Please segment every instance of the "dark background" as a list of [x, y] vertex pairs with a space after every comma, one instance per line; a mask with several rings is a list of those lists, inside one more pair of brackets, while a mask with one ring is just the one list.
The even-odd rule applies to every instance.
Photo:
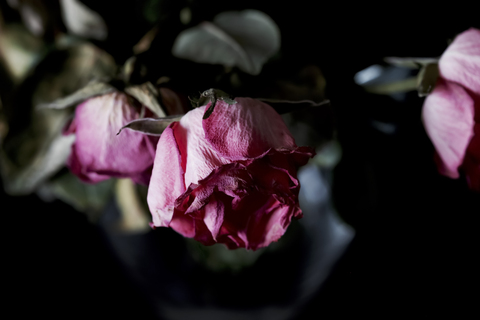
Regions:
[[[373, 64], [381, 64], [384, 56], [439, 57], [454, 36], [472, 26], [479, 27], [479, 21], [468, 7], [423, 8], [400, 5], [389, 8], [320, 3], [319, 9], [306, 1], [298, 1], [282, 8], [252, 1], [236, 5], [228, 5], [210, 1], [201, 1], [199, 6], [205, 9], [205, 16], [229, 9], [256, 8], [269, 14], [280, 27], [282, 34], [282, 52], [291, 69], [312, 62], [320, 67], [327, 81], [326, 95], [332, 102], [336, 118], [338, 137], [343, 149], [343, 158], [334, 171], [334, 199], [339, 215], [357, 231], [355, 237], [321, 289], [298, 319], [339, 318], [364, 315], [388, 317], [400, 313], [429, 315], [451, 311], [458, 313], [473, 309], [479, 265], [474, 257], [478, 254], [477, 216], [480, 210], [480, 195], [469, 191], [464, 178], [453, 180], [438, 175], [433, 160], [433, 148], [421, 124], [421, 110], [423, 99], [412, 93], [403, 102], [366, 93], [352, 82], [355, 73]], [[6, 196], [2, 190], [3, 267], [2, 288], [6, 310], [13, 310], [19, 315], [47, 314], [53, 316], [71, 315], [146, 318], [153, 317], [153, 313], [142, 294], [131, 281], [106, 244], [103, 232], [87, 221], [85, 216], [59, 201], [44, 203], [34, 195], [22, 197]], [[128, 20], [128, 6], [120, 6], [109, 18], [119, 24], [115, 35], [119, 37]], [[393, 124], [397, 130], [392, 134], [386, 134], [372, 127], [372, 119]], [[106, 2], [98, 11], [107, 12], [112, 3]]]

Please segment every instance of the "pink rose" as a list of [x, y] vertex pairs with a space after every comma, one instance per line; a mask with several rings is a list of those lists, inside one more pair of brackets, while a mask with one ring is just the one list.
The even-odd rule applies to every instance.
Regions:
[[297, 178], [297, 169], [306, 163], [315, 153], [313, 149], [308, 147], [297, 147], [283, 120], [275, 110], [265, 103], [249, 98], [236, 98], [237, 103], [232, 105], [218, 99], [213, 113], [206, 119], [202, 119], [206, 110], [211, 104], [190, 111], [179, 121], [169, 125], [159, 139], [147, 200], [153, 219], [152, 225], [158, 227], [171, 227], [183, 236], [193, 238], [206, 245], [222, 243], [232, 250], [241, 247], [254, 250], [268, 245], [282, 236], [293, 218], [302, 218], [302, 212], [298, 204], [299, 182]]
[[439, 171], [444, 175], [453, 178], [459, 178], [459, 168], [465, 173], [468, 183], [473, 190], [480, 191], [480, 30], [472, 28], [457, 36], [441, 57], [439, 61], [439, 76], [435, 88], [425, 101], [423, 108], [423, 119], [426, 130], [436, 149], [437, 153], [436, 158]]
[[[94, 183], [113, 177], [124, 178], [132, 178], [135, 182], [148, 185], [155, 155], [155, 146], [158, 141], [158, 137], [144, 135], [138, 132], [130, 131], [123, 133], [121, 138], [117, 136], [117, 132], [127, 123], [140, 117], [140, 105], [124, 93], [115, 92], [91, 98], [77, 106], [74, 119], [64, 134], [70, 134], [74, 133], [76, 137], [67, 164], [72, 172], [85, 182]], [[146, 115], [153, 115], [146, 107]]]

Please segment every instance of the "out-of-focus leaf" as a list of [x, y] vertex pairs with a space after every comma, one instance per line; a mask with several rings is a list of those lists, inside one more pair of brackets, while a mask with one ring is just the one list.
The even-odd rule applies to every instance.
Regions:
[[165, 112], [158, 100], [159, 96], [159, 91], [151, 82], [147, 82], [140, 85], [129, 86], [125, 88], [125, 92], [129, 94], [135, 98], [141, 103], [148, 108], [157, 116], [162, 118], [166, 116]]
[[410, 78], [404, 79], [393, 82], [381, 84], [369, 85], [364, 85], [364, 89], [368, 92], [376, 94], [387, 95], [406, 92], [411, 91], [417, 89], [418, 85], [418, 81], [416, 77], [412, 77]]
[[329, 141], [319, 148], [317, 148], [315, 157], [311, 161], [320, 167], [328, 169], [333, 169], [337, 165], [340, 160], [342, 155], [342, 151], [340, 143], [336, 140]]
[[45, 52], [45, 46], [43, 42], [28, 32], [21, 24], [4, 25], [0, 31], [0, 61], [5, 67], [13, 82], [17, 84], [23, 80], [29, 71]]
[[136, 189], [136, 186], [131, 179], [118, 179], [115, 185], [116, 200], [121, 214], [121, 219], [119, 222], [118, 228], [122, 231], [131, 233], [132, 232], [138, 233], [139, 232], [143, 233], [152, 229], [149, 226], [149, 213], [148, 209], [140, 199]]
[[181, 32], [175, 41], [172, 51], [174, 56], [200, 63], [219, 64], [229, 67], [235, 66], [247, 73], [254, 75], [259, 74], [264, 63], [280, 49], [280, 32], [278, 27], [270, 17], [260, 11], [252, 10], [246, 10], [241, 12], [224, 12], [216, 16], [212, 23], [204, 22], [197, 26]]
[[44, 198], [57, 198], [69, 204], [78, 211], [86, 213], [92, 222], [96, 221], [100, 215], [103, 209], [113, 194], [115, 182], [115, 179], [110, 179], [94, 184], [88, 184], [81, 181], [74, 175], [68, 172], [59, 176], [44, 184], [39, 190], [39, 194]]
[[10, 107], [12, 114], [10, 121], [9, 135], [4, 139], [0, 154], [1, 172], [6, 192], [13, 194], [27, 194], [33, 192], [41, 183], [45, 181], [60, 169], [65, 163], [75, 136], [62, 136], [62, 130], [73, 114], [73, 109], [39, 109], [34, 106], [51, 102], [68, 95], [83, 87], [95, 79], [110, 78], [115, 74], [116, 66], [112, 57], [101, 50], [90, 44], [79, 44], [68, 48], [52, 51], [42, 62], [38, 64], [31, 76], [24, 81]]
[[410, 57], [385, 57], [384, 61], [392, 65], [399, 67], [415, 69], [418, 69], [425, 65], [434, 63], [438, 63], [439, 58], [432, 58]]
[[133, 48], [133, 52], [136, 56], [137, 55], [148, 50], [150, 47], [159, 30], [157, 26], [155, 26], [146, 33]]
[[53, 61], [53, 54], [47, 64], [51, 64], [50, 70], [43, 70], [45, 73], [37, 86], [32, 99], [33, 106], [52, 102], [71, 94], [84, 87], [93, 80], [104, 80], [112, 78], [115, 74], [117, 68], [113, 57], [104, 51], [89, 43], [81, 43], [54, 53], [58, 55], [63, 61]]
[[423, 65], [417, 77], [417, 88], [419, 96], [422, 97], [426, 96], [434, 89], [439, 73], [438, 63], [432, 63]]
[[49, 103], [42, 103], [36, 106], [40, 109], [45, 108], [58, 109], [62, 109], [77, 105], [82, 102], [92, 97], [109, 93], [117, 90], [112, 86], [107, 83], [101, 82], [94, 80], [88, 84], [84, 87], [76, 91], [72, 94], [68, 96], [57, 99]]
[[58, 2], [56, 1], [23, 0], [16, 0], [18, 1], [9, 0], [8, 3], [12, 8], [17, 10], [22, 18], [23, 23], [30, 33], [37, 37], [51, 38], [58, 29], [57, 21], [57, 17], [59, 13]]
[[33, 192], [38, 185], [57, 171], [65, 164], [67, 158], [70, 153], [71, 146], [75, 138], [73, 135], [69, 136], [62, 136], [61, 132], [70, 115], [64, 110], [43, 110], [35, 113], [34, 122], [31, 127], [15, 137], [5, 141], [5, 148], [0, 150], [0, 167], [6, 193], [15, 194], [27, 194]]
[[129, 129], [147, 134], [149, 135], [160, 136], [167, 127], [173, 122], [181, 120], [182, 115], [174, 115], [158, 119], [146, 118], [139, 119], [132, 121], [120, 129], [117, 135], [120, 134], [123, 129]]
[[108, 30], [105, 22], [99, 14], [89, 8], [80, 1], [76, 0], [60, 0], [62, 15], [64, 23], [70, 33], [74, 34], [81, 37], [99, 40], [104, 40], [107, 38]]

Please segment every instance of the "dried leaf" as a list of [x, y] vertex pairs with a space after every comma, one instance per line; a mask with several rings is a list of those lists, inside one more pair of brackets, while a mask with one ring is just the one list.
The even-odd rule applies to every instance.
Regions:
[[422, 97], [426, 96], [434, 89], [439, 73], [438, 63], [432, 63], [423, 65], [417, 77], [417, 84], [418, 96]]
[[129, 123], [120, 129], [117, 135], [120, 134], [123, 129], [129, 129], [147, 134], [149, 135], [160, 136], [167, 127], [173, 122], [181, 120], [182, 115], [175, 115], [173, 116], [169, 116], [157, 119], [147, 118], [140, 119], [134, 120]]
[[80, 89], [68, 96], [61, 98], [49, 103], [42, 103], [36, 106], [39, 109], [45, 108], [56, 109], [62, 109], [77, 105], [82, 102], [92, 97], [109, 93], [117, 90], [112, 86], [106, 83], [96, 81], [92, 81], [83, 88]]
[[194, 61], [200, 63], [219, 64], [229, 67], [235, 66], [247, 73], [258, 76], [264, 63], [280, 49], [280, 32], [278, 27], [270, 17], [260, 11], [252, 10], [246, 10], [241, 12], [222, 12], [214, 18], [213, 23], [204, 22], [197, 26], [181, 32], [175, 41], [172, 51], [173, 55], [177, 57]]
[[99, 40], [106, 40], [108, 31], [106, 24], [102, 17], [96, 12], [89, 8], [80, 1], [74, 0], [61, 0], [60, 2], [63, 20], [68, 31], [71, 33], [81, 37]]
[[27, 194], [33, 192], [37, 186], [58, 171], [65, 163], [70, 153], [71, 147], [75, 138], [73, 135], [67, 136], [62, 136], [61, 131], [69, 117], [69, 113], [62, 110], [52, 110], [44, 109], [35, 113], [35, 122], [32, 127], [6, 142], [6, 150], [0, 147], [0, 167], [5, 190], [8, 194]]
[[166, 116], [166, 114], [164, 110], [158, 101], [159, 92], [152, 83], [146, 82], [140, 85], [135, 85], [125, 88], [125, 92], [129, 94], [135, 98], [141, 103], [152, 111], [156, 115], [162, 118]]
[[409, 57], [385, 57], [384, 61], [392, 65], [399, 67], [409, 68], [414, 69], [418, 69], [428, 64], [434, 63], [438, 63], [439, 59], [440, 58], [431, 58]]

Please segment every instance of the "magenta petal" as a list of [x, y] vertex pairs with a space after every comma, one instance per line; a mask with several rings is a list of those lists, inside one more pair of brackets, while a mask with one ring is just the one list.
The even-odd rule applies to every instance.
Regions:
[[204, 218], [204, 222], [206, 226], [211, 233], [215, 241], [218, 234], [223, 223], [224, 218], [225, 204], [221, 200], [217, 201], [214, 194], [209, 200], [211, 201], [204, 207], [204, 212], [205, 216]]
[[296, 147], [294, 140], [280, 115], [272, 108], [268, 105], [258, 100], [247, 98], [235, 98], [236, 104], [231, 105], [220, 100], [217, 101], [214, 111], [207, 119], [203, 120], [203, 126], [205, 133], [205, 137], [216, 152], [223, 157], [230, 160], [243, 160], [259, 156], [271, 148], [292, 148]]
[[130, 100], [125, 94], [116, 92], [88, 99], [76, 108], [75, 117], [66, 133], [75, 133], [76, 139], [72, 147], [72, 152], [67, 163], [74, 173], [87, 182], [98, 182], [113, 177], [129, 177], [139, 182], [148, 183], [148, 176], [145, 172], [151, 169], [155, 152], [155, 145], [158, 139], [157, 137], [146, 136], [137, 132], [129, 131], [117, 137], [118, 130], [127, 123], [139, 117], [139, 113]]
[[445, 79], [459, 84], [480, 95], [480, 30], [472, 28], [460, 34], [459, 34], [446, 50], [443, 54], [439, 62], [440, 75]]
[[458, 167], [462, 164], [466, 149], [473, 135], [474, 117], [474, 102], [467, 92], [461, 86], [451, 82], [445, 81], [440, 78], [437, 82], [435, 89], [425, 100], [422, 113], [425, 128], [438, 153], [443, 163], [439, 168], [442, 173], [452, 178], [458, 178]]
[[185, 192], [184, 173], [180, 151], [174, 136], [174, 129], [179, 123], [171, 123], [162, 134], [158, 143], [156, 154], [148, 191], [147, 200], [152, 217], [155, 226], [169, 226], [174, 212], [175, 200]]
[[177, 212], [176, 210], [174, 215], [169, 225], [169, 226], [177, 232], [185, 237], [192, 238], [194, 237], [196, 233], [195, 228], [195, 220], [191, 217], [187, 215], [186, 215], [182, 212]]

